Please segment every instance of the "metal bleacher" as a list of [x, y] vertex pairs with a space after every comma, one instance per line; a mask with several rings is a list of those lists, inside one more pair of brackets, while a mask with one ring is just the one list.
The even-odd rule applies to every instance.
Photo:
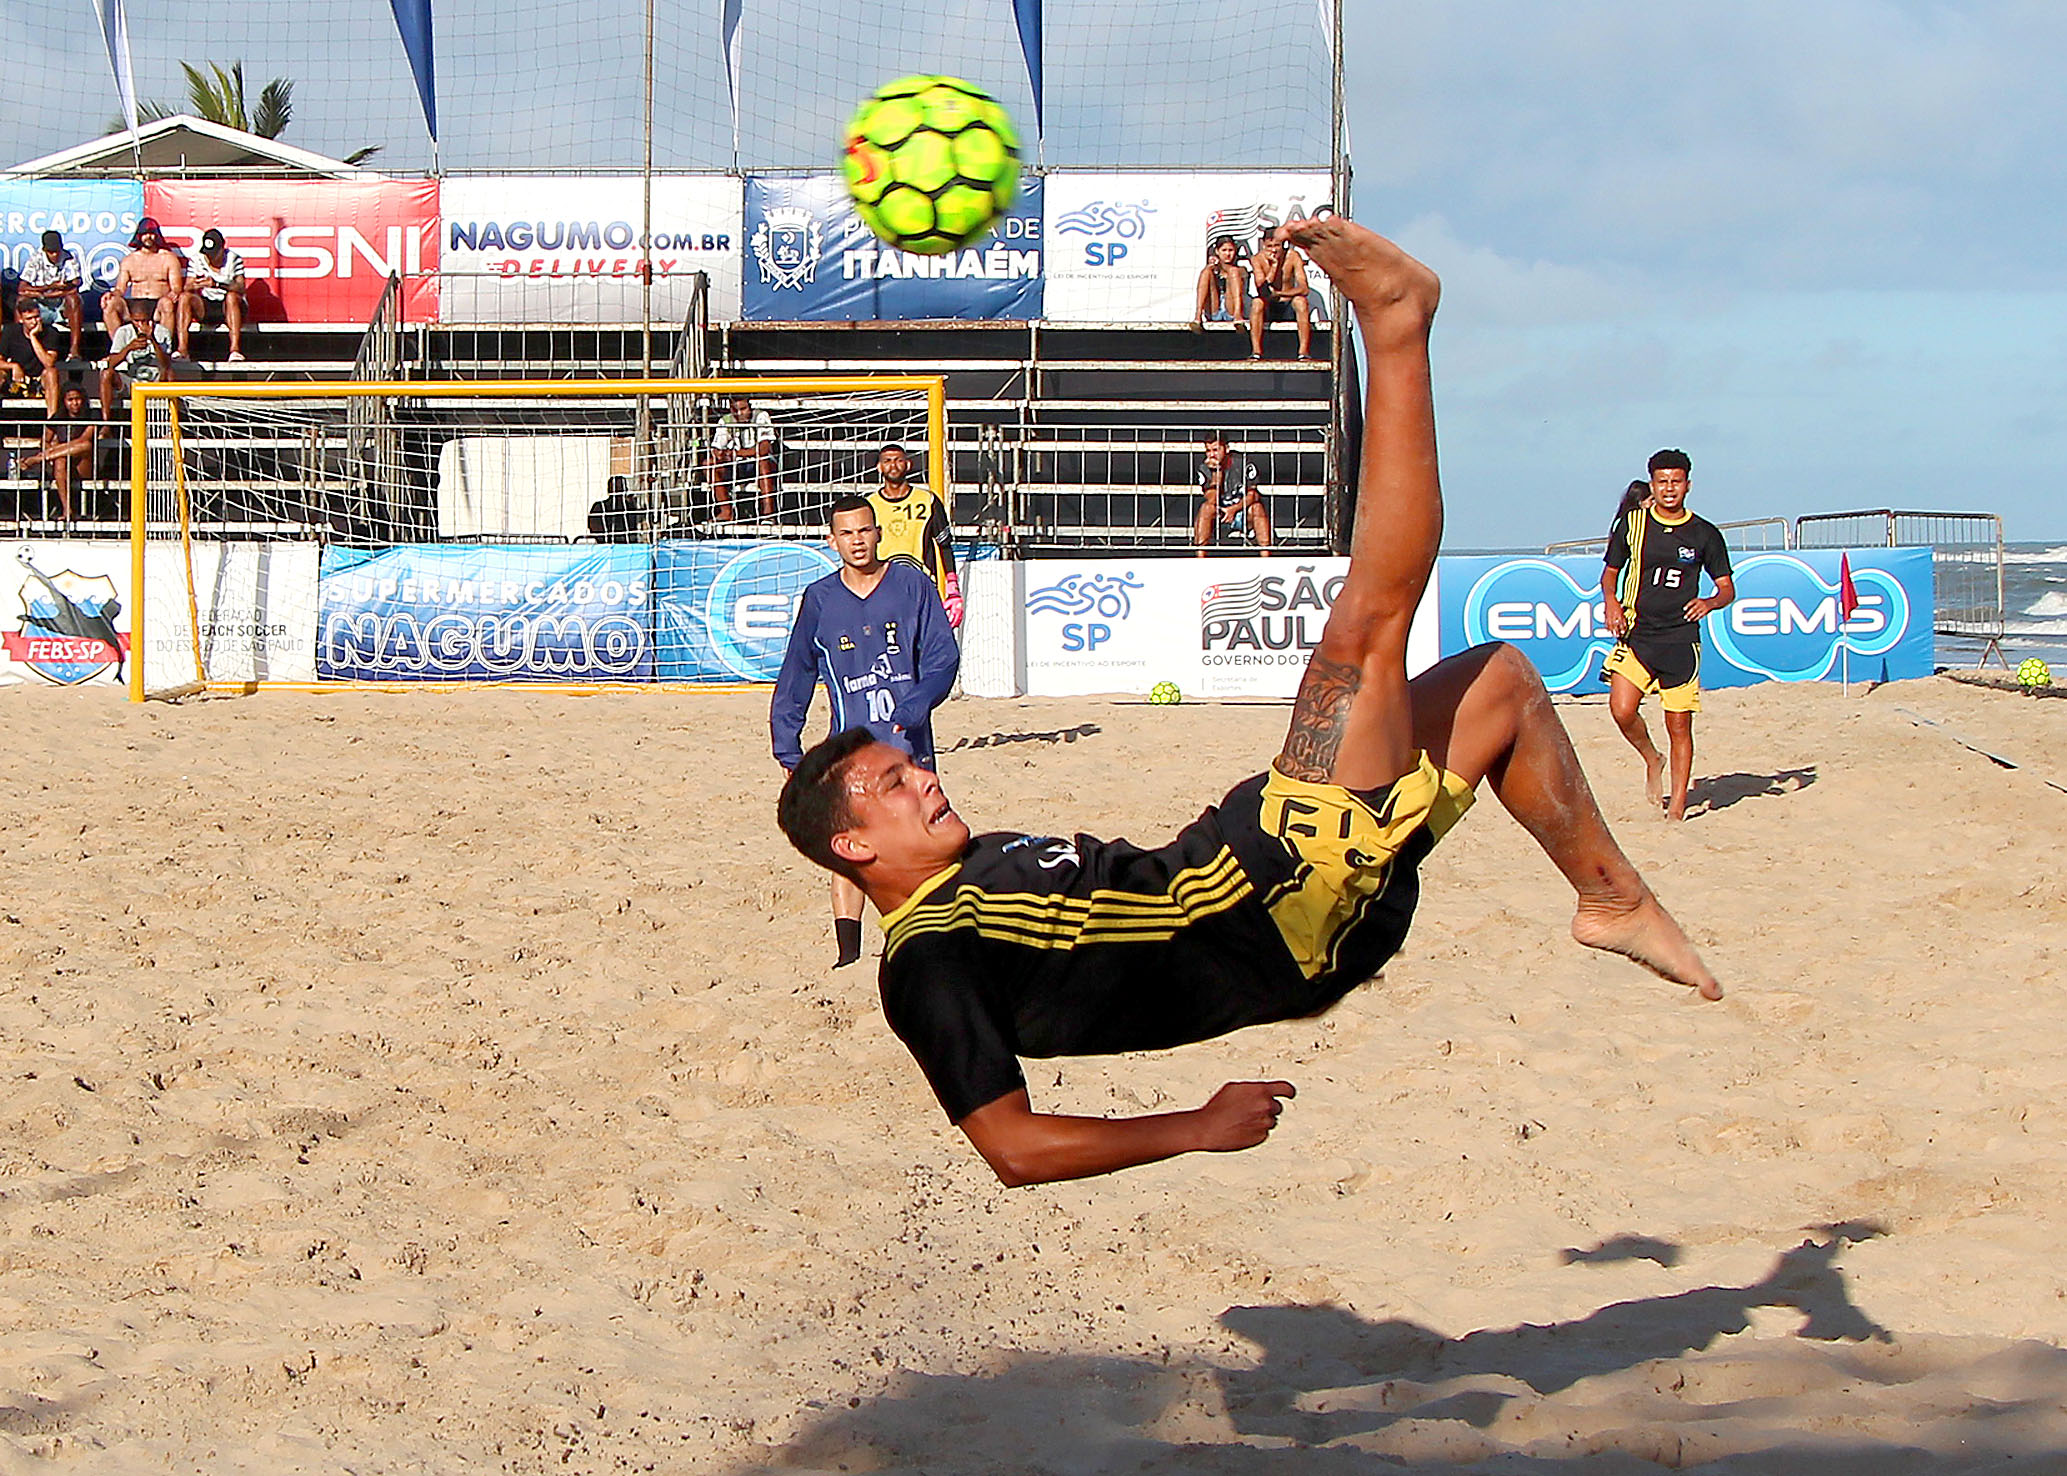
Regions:
[[[1324, 552], [1339, 539], [1333, 516], [1342, 466], [1354, 465], [1356, 395], [1343, 393], [1329, 364], [1331, 328], [1316, 322], [1313, 361], [1295, 363], [1292, 331], [1273, 326], [1265, 360], [1250, 360], [1246, 331], [1235, 326], [975, 322], [827, 323], [707, 323], [698, 305], [681, 323], [402, 323], [394, 283], [371, 324], [267, 324], [247, 329], [245, 363], [227, 363], [219, 331], [195, 336], [195, 362], [179, 364], [180, 377], [227, 384], [289, 377], [302, 381], [531, 379], [940, 373], [948, 382], [949, 454], [957, 530], [1019, 554], [1190, 550], [1201, 442], [1207, 430], [1224, 430], [1236, 451], [1256, 462], [1282, 549]], [[236, 475], [254, 457], [271, 457], [269, 487], [280, 487], [279, 463], [302, 460], [297, 477], [312, 507], [347, 508], [354, 494], [335, 448], [313, 449], [246, 433], [218, 443], [198, 424], [185, 437], [202, 456], [200, 495], [232, 509], [259, 490]], [[127, 426], [110, 427], [77, 533], [125, 535]], [[56, 534], [47, 484], [0, 457], [0, 525], [19, 535]], [[258, 536], [350, 536], [349, 519], [254, 504], [226, 524]], [[40, 431], [41, 401], [19, 398], [0, 403], [7, 452], [32, 447]], [[724, 529], [812, 537], [816, 529]]]

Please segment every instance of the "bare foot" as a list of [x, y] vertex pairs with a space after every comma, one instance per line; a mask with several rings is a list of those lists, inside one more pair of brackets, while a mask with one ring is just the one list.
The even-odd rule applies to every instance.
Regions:
[[1664, 755], [1655, 753], [1644, 758], [1646, 770], [1645, 781], [1645, 794], [1650, 807], [1655, 811], [1663, 808], [1665, 803], [1665, 783], [1666, 761]]
[[1425, 330], [1436, 310], [1441, 284], [1433, 272], [1390, 241], [1344, 217], [1331, 215], [1292, 222], [1280, 228], [1281, 235], [1303, 248], [1353, 304], [1368, 337], [1391, 336], [1402, 331]]
[[1583, 945], [1623, 955], [1671, 981], [1696, 989], [1704, 999], [1719, 1000], [1724, 992], [1674, 920], [1646, 887], [1634, 903], [1582, 900], [1571, 927], [1573, 937]]

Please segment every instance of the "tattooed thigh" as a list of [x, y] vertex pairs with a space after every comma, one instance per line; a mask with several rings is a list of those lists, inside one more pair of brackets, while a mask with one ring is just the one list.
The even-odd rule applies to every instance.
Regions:
[[1276, 765], [1289, 778], [1310, 782], [1328, 782], [1332, 780], [1352, 704], [1364, 680], [1359, 664], [1332, 660], [1316, 652], [1309, 662], [1298, 693], [1289, 730]]

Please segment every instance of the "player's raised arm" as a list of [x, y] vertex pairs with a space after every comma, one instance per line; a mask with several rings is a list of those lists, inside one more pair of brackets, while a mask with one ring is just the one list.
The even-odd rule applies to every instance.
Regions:
[[1236, 1152], [1263, 1143], [1277, 1123], [1284, 1100], [1297, 1094], [1289, 1081], [1229, 1082], [1199, 1109], [1118, 1119], [1035, 1113], [1023, 1088], [994, 1100], [965, 1117], [958, 1125], [1006, 1187], [1091, 1177], [1196, 1151]]

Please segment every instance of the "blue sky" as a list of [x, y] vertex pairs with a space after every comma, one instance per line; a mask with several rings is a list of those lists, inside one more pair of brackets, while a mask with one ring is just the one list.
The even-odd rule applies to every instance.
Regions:
[[2067, 7], [2033, 3], [1942, 5], [1860, 0], [1647, 5], [1589, 0], [1458, 0], [1416, 5], [1346, 0], [1357, 214], [1405, 242], [1446, 276], [1435, 367], [1452, 545], [1515, 545], [1592, 534], [1653, 448], [1680, 445], [1695, 459], [1694, 506], [1719, 519], [1881, 506], [2003, 512], [2012, 540], [2067, 537], [2067, 505], [2056, 485], [2067, 459], [2067, 167], [2067, 93], [2054, 74], [2067, 51]]

